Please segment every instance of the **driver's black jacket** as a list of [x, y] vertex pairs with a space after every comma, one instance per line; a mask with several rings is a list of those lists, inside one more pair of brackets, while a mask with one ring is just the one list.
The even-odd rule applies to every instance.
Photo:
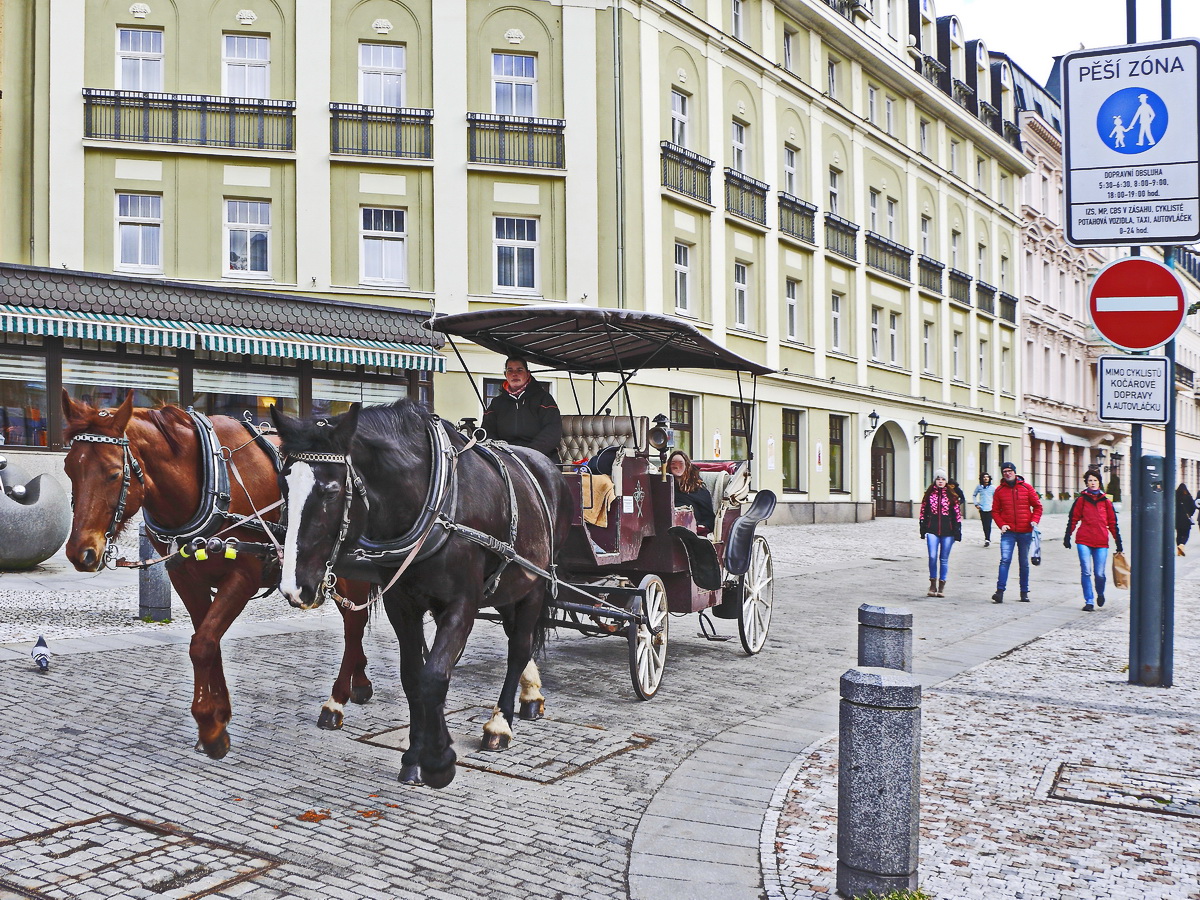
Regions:
[[540, 451], [557, 464], [559, 458], [558, 447], [562, 434], [561, 413], [554, 399], [540, 383], [531, 379], [525, 390], [517, 399], [504, 390], [492, 400], [484, 414], [481, 423], [489, 437]]

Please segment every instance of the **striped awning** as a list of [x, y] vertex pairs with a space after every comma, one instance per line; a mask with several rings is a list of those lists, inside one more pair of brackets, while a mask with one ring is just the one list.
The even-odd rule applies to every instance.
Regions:
[[434, 348], [417, 344], [324, 336], [254, 328], [178, 322], [121, 315], [0, 305], [0, 332], [97, 340], [251, 355], [443, 373], [445, 360]]
[[196, 346], [196, 336], [185, 323], [130, 316], [28, 307], [0, 305], [0, 332], [95, 340], [190, 349]]

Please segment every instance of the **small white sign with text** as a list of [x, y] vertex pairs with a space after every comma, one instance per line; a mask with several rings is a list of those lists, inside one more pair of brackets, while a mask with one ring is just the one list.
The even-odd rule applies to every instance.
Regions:
[[1101, 356], [1098, 362], [1099, 402], [1098, 417], [1101, 421], [1137, 424], [1166, 424], [1170, 418], [1169, 399], [1172, 382], [1168, 358], [1144, 356]]

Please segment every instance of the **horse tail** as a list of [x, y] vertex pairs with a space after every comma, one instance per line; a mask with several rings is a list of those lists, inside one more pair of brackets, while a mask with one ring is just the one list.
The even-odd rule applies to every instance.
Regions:
[[544, 655], [548, 637], [553, 624], [549, 614], [552, 601], [550, 585], [546, 585], [541, 594], [541, 602], [538, 617], [532, 635], [532, 659], [538, 659]]

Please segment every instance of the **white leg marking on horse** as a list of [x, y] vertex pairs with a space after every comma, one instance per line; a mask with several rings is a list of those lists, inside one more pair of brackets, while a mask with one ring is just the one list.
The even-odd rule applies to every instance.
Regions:
[[490, 719], [485, 725], [483, 730], [485, 734], [494, 734], [507, 737], [511, 741], [514, 735], [499, 706], [494, 707], [493, 713]]
[[315, 486], [315, 476], [310, 464], [303, 462], [293, 462], [287, 478], [289, 514], [286, 529], [283, 564], [279, 590], [289, 600], [298, 600], [301, 592], [296, 580], [296, 566], [301, 515], [304, 506]]
[[344, 705], [336, 701], [332, 697], [323, 703], [322, 708], [340, 714], [344, 713]]
[[536, 701], [545, 701], [540, 689], [542, 684], [539, 670], [532, 659], [521, 674], [520, 679], [521, 690], [519, 699], [521, 703]]

